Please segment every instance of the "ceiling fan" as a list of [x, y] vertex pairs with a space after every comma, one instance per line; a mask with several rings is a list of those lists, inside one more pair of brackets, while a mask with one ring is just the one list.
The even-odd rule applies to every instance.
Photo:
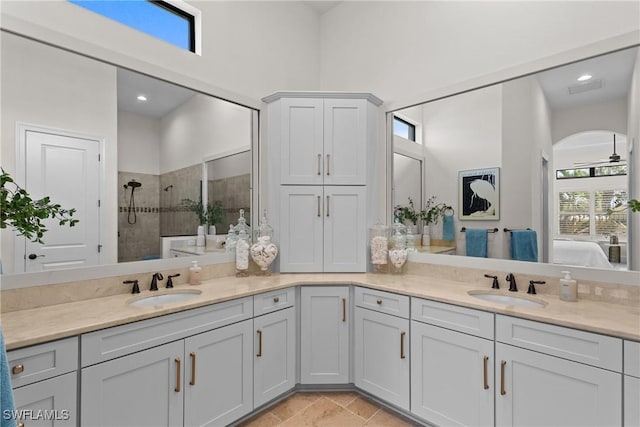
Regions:
[[617, 135], [613, 134], [613, 151], [611, 155], [606, 159], [602, 159], [594, 161], [584, 162], [574, 162], [574, 166], [579, 167], [604, 166], [623, 165], [626, 160], [622, 158], [616, 151], [616, 136]]

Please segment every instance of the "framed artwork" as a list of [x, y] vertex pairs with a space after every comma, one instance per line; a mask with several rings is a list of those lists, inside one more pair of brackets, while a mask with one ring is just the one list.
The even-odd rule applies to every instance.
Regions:
[[459, 204], [458, 211], [460, 220], [499, 220], [500, 204], [499, 177], [499, 168], [489, 168], [461, 171], [458, 176], [459, 184]]

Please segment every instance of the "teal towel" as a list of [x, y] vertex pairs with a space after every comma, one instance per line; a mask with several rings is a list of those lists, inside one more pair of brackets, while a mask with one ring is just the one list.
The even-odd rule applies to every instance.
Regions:
[[11, 413], [16, 409], [15, 408], [13, 397], [12, 387], [10, 379], [8, 363], [4, 341], [1, 329], [0, 330], [0, 396], [1, 418], [0, 427], [16, 427], [16, 422]]
[[513, 230], [511, 233], [511, 240], [510, 244], [511, 250], [511, 256], [513, 260], [537, 262], [538, 260], [537, 235], [534, 230]]
[[454, 224], [453, 215], [445, 215], [443, 218], [443, 240], [448, 241], [453, 241], [455, 240], [454, 231]]
[[488, 234], [487, 229], [465, 229], [466, 249], [466, 256], [481, 257], [487, 258]]

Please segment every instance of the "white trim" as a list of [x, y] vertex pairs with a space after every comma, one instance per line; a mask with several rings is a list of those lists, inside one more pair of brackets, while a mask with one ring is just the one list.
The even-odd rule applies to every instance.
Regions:
[[243, 146], [235, 148], [234, 149], [204, 157], [203, 159], [203, 163], [210, 161], [219, 159], [231, 156], [237, 154], [252, 150], [250, 145], [243, 145]]
[[[94, 141], [98, 143], [98, 150], [101, 160], [99, 163], [99, 168], [98, 199], [102, 201], [105, 194], [105, 176], [106, 174], [104, 165], [105, 153], [105, 138], [101, 136], [63, 129], [32, 124], [21, 122], [16, 122], [16, 161], [15, 165], [16, 175], [16, 183], [23, 187], [26, 180], [26, 135], [29, 131], [34, 132], [51, 134], [65, 137], [81, 139]], [[11, 275], [24, 273], [24, 255], [20, 264], [20, 254], [26, 254], [26, 243], [25, 238], [17, 235], [14, 236], [14, 271]], [[105, 222], [102, 207], [98, 211], [98, 219], [99, 223], [98, 232], [98, 244], [104, 246], [103, 242]], [[102, 264], [103, 252], [98, 252], [98, 265]], [[3, 276], [3, 283], [7, 277]]]
[[383, 105], [383, 101], [371, 93], [364, 93], [344, 92], [340, 91], [336, 92], [314, 91], [278, 91], [261, 99], [263, 102], [268, 103], [284, 98], [320, 98], [343, 99], [365, 99], [377, 106]]
[[194, 45], [195, 51], [194, 53], [200, 56], [202, 55], [202, 12], [198, 9], [182, 0], [163, 0], [167, 3], [177, 8], [190, 15], [194, 18]]

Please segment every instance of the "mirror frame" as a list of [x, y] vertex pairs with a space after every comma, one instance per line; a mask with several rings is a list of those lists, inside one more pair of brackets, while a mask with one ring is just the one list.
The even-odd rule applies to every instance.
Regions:
[[[188, 88], [194, 91], [245, 107], [251, 110], [251, 134], [252, 168], [250, 199], [252, 204], [251, 223], [257, 223], [260, 209], [259, 198], [254, 189], [258, 188], [260, 170], [258, 161], [259, 157], [260, 113], [263, 106], [261, 102], [170, 70], [158, 65], [148, 63], [131, 56], [82, 40], [73, 38], [57, 32], [31, 24], [10, 16], [3, 16], [1, 31], [104, 63], [134, 71], [157, 79]], [[143, 273], [154, 271], [189, 267], [194, 257], [176, 258], [128, 262], [31, 273], [24, 273], [1, 275], [2, 290], [22, 288]], [[196, 257], [202, 266], [234, 262], [235, 257], [232, 253], [217, 253]]]
[[[385, 103], [382, 107], [386, 116], [385, 124], [386, 160], [387, 177], [386, 186], [386, 218], [389, 225], [393, 220], [393, 172], [393, 113], [399, 110], [446, 98], [502, 83], [572, 63], [621, 50], [640, 46], [640, 31], [633, 31], [625, 34], [572, 49], [537, 60], [471, 79], [460, 83], [413, 96], [407, 99], [396, 102]], [[452, 266], [491, 270], [510, 271], [526, 274], [555, 277], [561, 277], [560, 272], [567, 269], [566, 265], [525, 262], [493, 258], [480, 258], [421, 253], [411, 253], [408, 261], [419, 263], [428, 263]], [[572, 273], [575, 279], [640, 286], [640, 270], [626, 271], [598, 269], [586, 267], [570, 266]], [[633, 239], [640, 232], [630, 224], [628, 238]], [[634, 145], [640, 141], [629, 141], [630, 155]], [[630, 160], [630, 170], [634, 162]]]

